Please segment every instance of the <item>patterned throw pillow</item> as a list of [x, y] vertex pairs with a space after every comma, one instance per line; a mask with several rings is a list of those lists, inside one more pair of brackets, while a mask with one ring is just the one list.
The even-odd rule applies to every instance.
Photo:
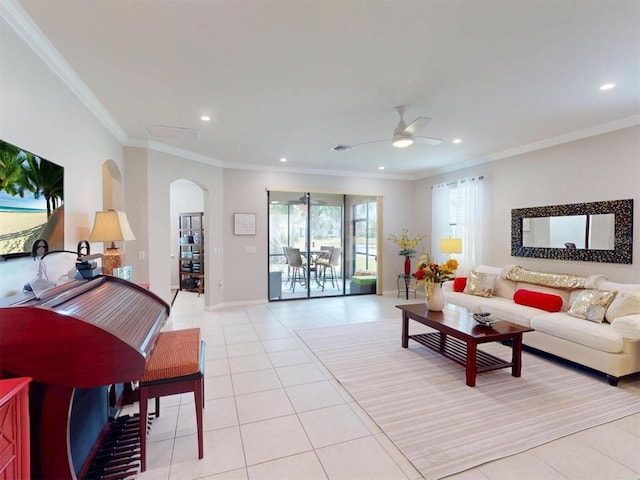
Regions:
[[496, 277], [496, 275], [476, 272], [471, 270], [468, 275], [466, 285], [462, 293], [484, 297], [488, 297], [492, 296]]
[[567, 314], [580, 318], [599, 323], [603, 323], [605, 316], [605, 312], [615, 297], [617, 293], [616, 291], [583, 290], [578, 297], [573, 303]]
[[635, 314], [640, 314], [640, 293], [624, 291], [620, 291], [616, 296], [607, 309], [605, 314], [605, 318], [610, 324], [615, 318]]

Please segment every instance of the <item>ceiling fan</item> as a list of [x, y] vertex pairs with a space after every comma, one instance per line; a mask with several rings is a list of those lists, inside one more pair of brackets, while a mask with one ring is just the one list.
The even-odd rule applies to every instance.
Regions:
[[323, 200], [319, 200], [311, 199], [310, 200], [309, 195], [304, 195], [295, 200], [289, 200], [285, 203], [292, 205], [300, 204], [301, 205], [305, 205], [310, 201], [312, 205], [327, 205], [327, 202]]
[[357, 146], [375, 143], [391, 141], [393, 146], [397, 148], [405, 148], [410, 146], [415, 142], [434, 146], [442, 143], [442, 140], [430, 137], [420, 136], [415, 135], [416, 131], [426, 126], [432, 119], [428, 117], [418, 117], [408, 125], [405, 124], [404, 119], [405, 106], [394, 107], [400, 116], [400, 120], [394, 131], [392, 139], [377, 140], [355, 144], [339, 144], [334, 146], [331, 150], [336, 151], [345, 151]]

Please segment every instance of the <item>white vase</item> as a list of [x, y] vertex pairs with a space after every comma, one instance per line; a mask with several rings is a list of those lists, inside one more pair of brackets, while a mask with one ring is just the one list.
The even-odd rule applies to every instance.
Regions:
[[433, 311], [442, 311], [445, 305], [445, 299], [444, 295], [442, 291], [442, 283], [438, 282], [434, 282], [432, 292], [427, 301], [427, 306], [428, 310]]

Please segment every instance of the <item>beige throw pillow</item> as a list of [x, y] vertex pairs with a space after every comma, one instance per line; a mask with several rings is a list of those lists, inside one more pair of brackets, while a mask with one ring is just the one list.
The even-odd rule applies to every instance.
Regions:
[[616, 318], [636, 314], [640, 314], [640, 293], [625, 291], [619, 291], [607, 309], [605, 314], [605, 318], [610, 324]]
[[467, 277], [467, 282], [463, 293], [473, 295], [484, 297], [488, 297], [492, 296], [495, 282], [497, 276], [493, 274], [481, 273], [473, 271], [470, 271]]
[[605, 317], [605, 313], [608, 307], [616, 296], [617, 292], [613, 291], [587, 290], [583, 290], [578, 297], [573, 303], [567, 314], [576, 317], [599, 323], [603, 322]]

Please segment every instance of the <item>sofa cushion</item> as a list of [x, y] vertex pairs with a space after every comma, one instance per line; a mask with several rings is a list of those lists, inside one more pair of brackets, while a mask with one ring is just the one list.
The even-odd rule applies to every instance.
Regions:
[[585, 322], [582, 318], [573, 317], [563, 312], [549, 313], [534, 316], [531, 320], [531, 325], [536, 331], [577, 343], [600, 351], [612, 353], [620, 353], [623, 349], [624, 341], [622, 335], [616, 331], [608, 324], [604, 324], [593, 322]]
[[362, 285], [375, 285], [376, 283], [377, 277], [373, 276], [355, 276], [351, 277], [351, 281], [355, 284]]
[[504, 267], [502, 275], [504, 278], [513, 280], [519, 282], [524, 282], [547, 286], [555, 288], [573, 289], [578, 288], [584, 288], [587, 277], [579, 275], [571, 274], [553, 273], [528, 270], [516, 265], [508, 265]]
[[506, 320], [523, 326], [530, 327], [530, 321], [532, 317], [541, 314], [542, 310], [534, 307], [516, 304], [512, 299], [505, 299], [501, 297], [489, 297], [482, 305], [482, 311], [489, 312], [494, 317], [502, 320]]
[[605, 318], [609, 323], [613, 322], [615, 318], [635, 314], [640, 314], [640, 293], [638, 293], [627, 291], [620, 291], [613, 300], [605, 312]]
[[563, 302], [561, 296], [523, 289], [519, 289], [515, 293], [513, 298], [515, 303], [538, 308], [550, 312], [557, 312], [561, 310], [562, 304]]
[[572, 316], [585, 319], [593, 322], [602, 323], [604, 320], [606, 310], [616, 295], [617, 291], [587, 290], [583, 290], [572, 304], [568, 312]]
[[377, 272], [373, 270], [356, 270], [353, 275], [356, 276], [372, 276], [376, 277], [377, 276]]
[[444, 290], [445, 302], [462, 307], [474, 312], [486, 311], [483, 306], [489, 298], [470, 295], [460, 292], [456, 292], [446, 289], [448, 290]]
[[640, 284], [621, 283], [609, 281], [606, 281], [599, 284], [598, 287], [599, 290], [605, 290], [626, 291], [632, 291], [640, 293]]
[[474, 271], [470, 271], [468, 275], [466, 285], [464, 291], [465, 294], [474, 295], [484, 297], [490, 297], [493, 292], [495, 281], [497, 276], [493, 274], [483, 273]]
[[467, 282], [467, 277], [456, 277], [453, 281], [453, 290], [456, 292], [463, 292]]
[[496, 275], [493, 292], [492, 296], [497, 296], [509, 299], [512, 299], [516, 289], [516, 282], [502, 278], [502, 268], [485, 265], [479, 265], [475, 270], [476, 272], [485, 273]]
[[640, 340], [640, 314], [635, 314], [615, 318], [610, 327], [624, 338], [631, 340]]

